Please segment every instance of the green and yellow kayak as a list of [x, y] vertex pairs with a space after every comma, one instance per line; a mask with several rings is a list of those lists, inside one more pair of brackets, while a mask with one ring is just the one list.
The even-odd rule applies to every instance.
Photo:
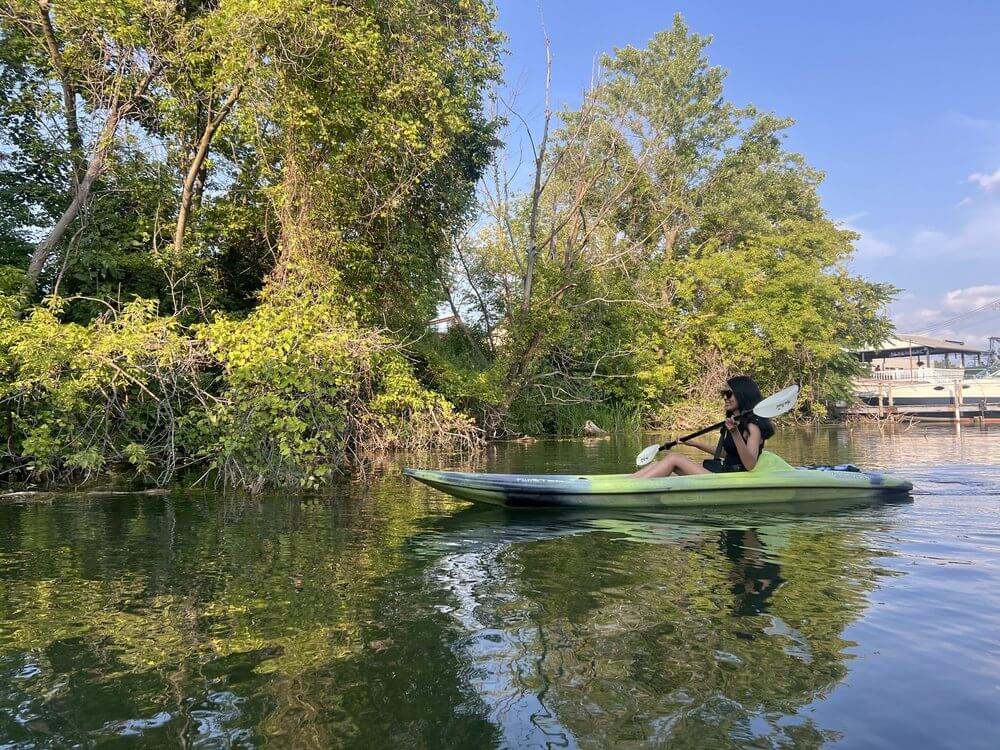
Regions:
[[860, 471], [852, 467], [846, 470], [792, 467], [777, 455], [764, 451], [753, 471], [644, 479], [636, 479], [627, 474], [611, 475], [530, 475], [474, 473], [405, 469], [404, 474], [457, 498], [511, 508], [561, 507], [584, 508], [645, 508], [714, 505], [757, 504], [835, 500], [869, 499], [887, 495], [904, 495], [913, 489], [910, 482], [891, 475]]

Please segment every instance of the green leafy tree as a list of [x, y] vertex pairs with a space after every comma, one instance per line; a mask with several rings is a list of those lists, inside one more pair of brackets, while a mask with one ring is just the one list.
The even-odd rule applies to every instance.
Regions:
[[[343, 300], [367, 324], [410, 327], [434, 309], [441, 269], [450, 254], [448, 238], [469, 217], [475, 183], [488, 159], [494, 141], [492, 126], [481, 114], [481, 90], [497, 73], [497, 34], [491, 30], [492, 12], [479, 2], [431, 3], [409, 0], [392, 3], [363, 2], [354, 7], [285, 3], [268, 24], [295, 28], [293, 47], [259, 72], [262, 91], [249, 92], [266, 137], [260, 145], [267, 165], [281, 165], [274, 194], [281, 227], [280, 256], [269, 283], [276, 288], [299, 284], [323, 284], [339, 290]], [[273, 90], [283, 91], [280, 100], [271, 96]]]
[[579, 109], [561, 113], [550, 135], [548, 114], [536, 154], [534, 187], [509, 198], [509, 181], [500, 170], [485, 198], [494, 221], [468, 243], [463, 286], [475, 292], [467, 307], [479, 313], [477, 325], [491, 335], [502, 329], [503, 345], [491, 347], [485, 372], [504, 385], [503, 397], [482, 407], [489, 432], [511, 428], [507, 414], [598, 401], [640, 406], [649, 420], [660, 417], [659, 404], [698, 396], [730, 372], [751, 371], [767, 388], [794, 380], [809, 384], [812, 398], [842, 394], [851, 370], [843, 349], [861, 340], [883, 337], [890, 327], [879, 311], [894, 292], [890, 286], [870, 283], [846, 272], [853, 235], [838, 229], [823, 213], [816, 188], [823, 176], [781, 145], [791, 121], [728, 102], [724, 90], [725, 71], [709, 64], [705, 51], [711, 39], [691, 33], [678, 15], [671, 29], [657, 33], [645, 48], [626, 47], [602, 58], [601, 74]]
[[[476, 182], [494, 145], [493, 124], [482, 112], [481, 89], [499, 73], [492, 8], [479, 0], [323, 3], [295, 0], [192, 2], [114, 0], [15, 1], [2, 6], [0, 72], [11, 86], [0, 110], [0, 136], [10, 146], [0, 199], [15, 222], [4, 241], [11, 270], [0, 282], [11, 293], [24, 277], [26, 296], [3, 295], [1, 351], [8, 408], [6, 460], [23, 476], [58, 478], [128, 466], [165, 482], [181, 468], [198, 465], [218, 469], [225, 480], [255, 489], [268, 484], [316, 484], [363, 449], [449, 440], [476, 442], [476, 430], [448, 402], [418, 383], [397, 339], [420, 330], [437, 301], [440, 278], [452, 251], [451, 238], [470, 217]], [[34, 347], [46, 339], [61, 343], [44, 357]], [[300, 344], [274, 350], [290, 334]], [[48, 296], [32, 305], [35, 290]]]

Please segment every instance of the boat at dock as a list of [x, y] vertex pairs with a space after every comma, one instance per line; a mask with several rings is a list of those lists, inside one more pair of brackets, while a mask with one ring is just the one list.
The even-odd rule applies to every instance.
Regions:
[[859, 415], [884, 417], [897, 415], [939, 420], [1000, 419], [1000, 362], [994, 349], [988, 351], [969, 346], [963, 342], [901, 333], [879, 346], [857, 352], [865, 372], [854, 380], [855, 403], [842, 405], [842, 413], [847, 416]]
[[923, 367], [911, 374], [907, 369], [874, 371], [854, 381], [855, 396], [864, 408], [859, 412], [869, 414], [901, 414], [927, 418], [960, 419], [976, 418], [993, 419], [1000, 418], [1000, 369], [969, 372], [963, 369]]

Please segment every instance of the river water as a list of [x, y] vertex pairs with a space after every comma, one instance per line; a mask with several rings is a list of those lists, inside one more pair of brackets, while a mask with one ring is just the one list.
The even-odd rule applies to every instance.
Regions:
[[[912, 500], [887, 504], [600, 514], [483, 510], [401, 478], [402, 465], [467, 467], [459, 456], [420, 455], [388, 463], [375, 475], [315, 497], [272, 496], [250, 501], [204, 490], [149, 494], [82, 494], [18, 497], [0, 502], [0, 748], [122, 747], [609, 748], [999, 748], [1000, 744], [1000, 427], [917, 426], [903, 432], [845, 428], [785, 429], [768, 445], [793, 463], [855, 463], [904, 475], [916, 484]], [[478, 470], [599, 473], [626, 470], [649, 436], [592, 441], [546, 441], [495, 445], [471, 465]]]

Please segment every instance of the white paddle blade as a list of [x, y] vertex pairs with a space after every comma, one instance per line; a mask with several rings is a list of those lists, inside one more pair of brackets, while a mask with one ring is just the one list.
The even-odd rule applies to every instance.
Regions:
[[660, 449], [660, 444], [653, 444], [644, 449], [636, 458], [636, 466], [643, 466], [649, 464], [656, 456]]
[[779, 392], [761, 401], [754, 407], [753, 412], [758, 416], [766, 418], [772, 418], [790, 411], [794, 406], [796, 402], [799, 389], [798, 385], [792, 385]]

